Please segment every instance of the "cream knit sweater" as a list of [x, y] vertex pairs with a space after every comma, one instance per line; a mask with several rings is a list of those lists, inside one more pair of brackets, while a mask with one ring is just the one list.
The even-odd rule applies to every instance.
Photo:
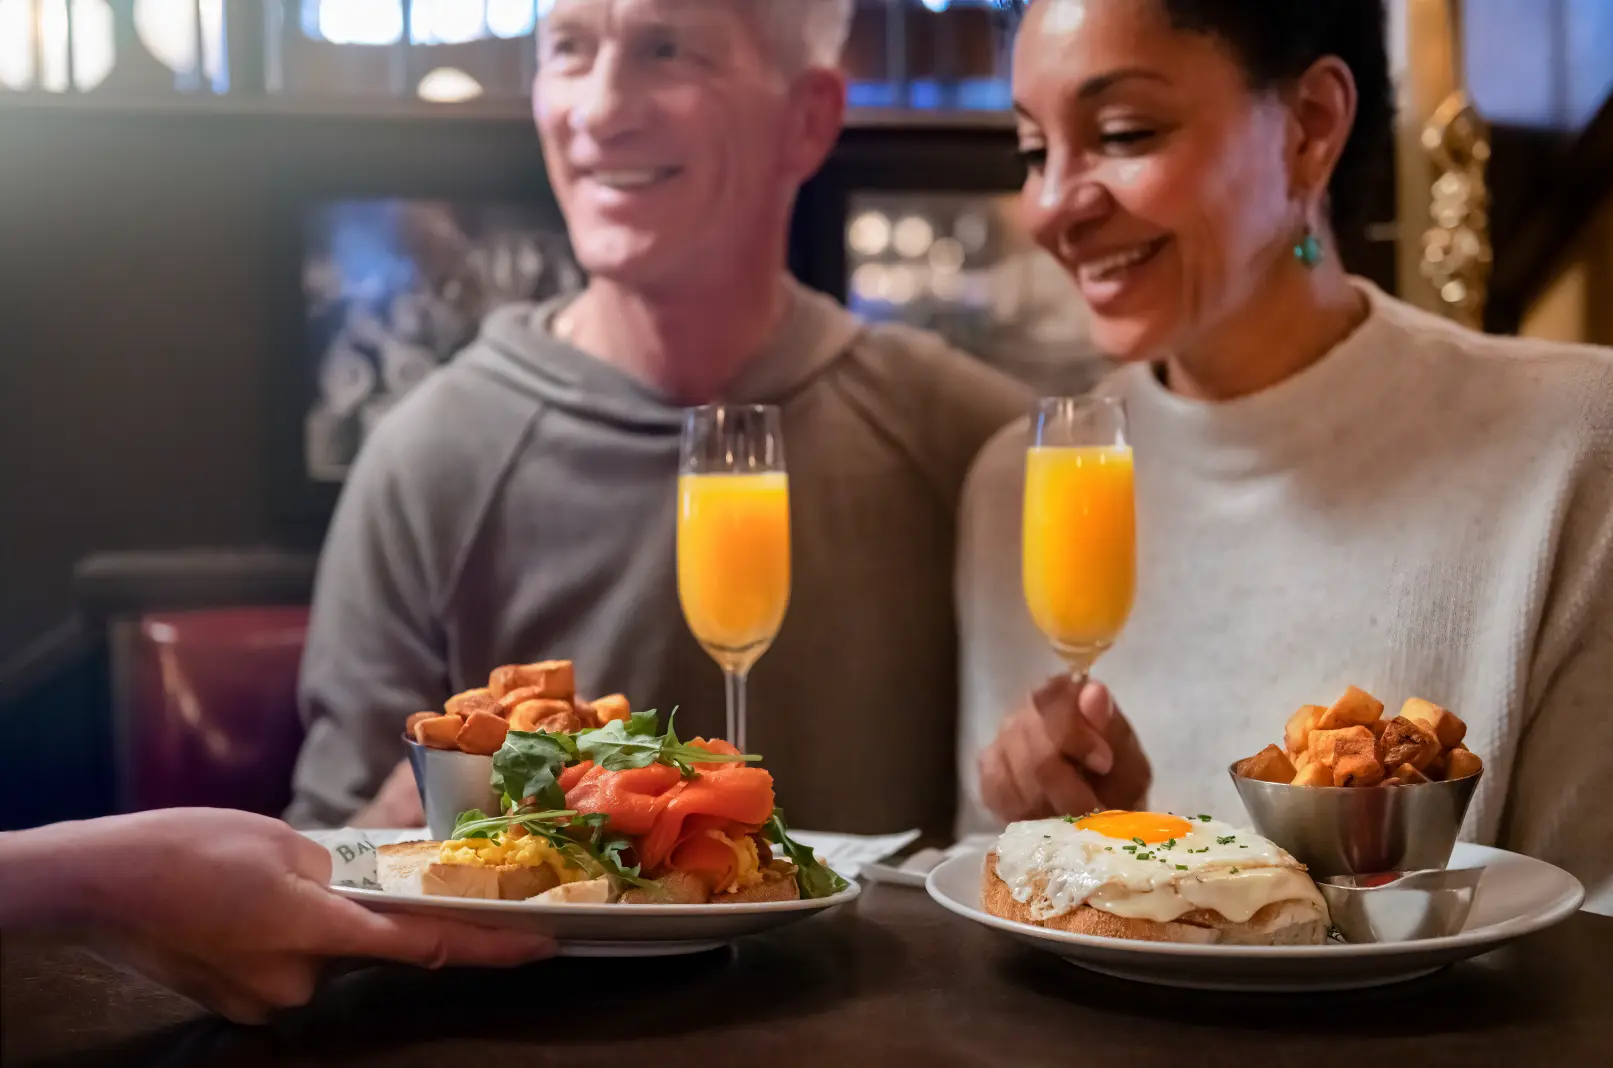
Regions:
[[[1487, 764], [1463, 837], [1538, 856], [1574, 872], [1587, 886], [1589, 909], [1613, 913], [1613, 351], [1480, 336], [1410, 307], [1359, 281], [1373, 304], [1368, 320], [1323, 360], [1270, 390], [1220, 405], [1190, 401], [1166, 391], [1146, 365], [1127, 366], [1101, 388], [1126, 398], [1137, 464], [1139, 583], [1134, 612], [1121, 640], [1095, 669], [1134, 725], [1153, 766], [1152, 807], [1243, 818], [1226, 766], [1280, 739], [1286, 716], [1303, 704], [1329, 704], [1351, 683], [1373, 692], [1393, 711], [1410, 695], [1443, 703], [1469, 723], [1468, 744]], [[977, 460], [962, 505], [958, 592], [963, 632], [960, 831], [996, 827], [980, 801], [975, 761], [1009, 708], [1060, 666], [1027, 615], [1020, 583], [1020, 518], [1026, 425], [1022, 422], [994, 438]]]

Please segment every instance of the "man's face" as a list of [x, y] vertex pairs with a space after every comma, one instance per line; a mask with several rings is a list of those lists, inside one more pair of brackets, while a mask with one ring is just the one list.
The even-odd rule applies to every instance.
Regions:
[[828, 148], [816, 127], [824, 125], [824, 71], [791, 80], [781, 76], [747, 9], [752, 0], [557, 0], [539, 30], [539, 72], [535, 82], [534, 111], [549, 174], [581, 265], [591, 274], [645, 290], [716, 277], [782, 241], [796, 188], [817, 168]]

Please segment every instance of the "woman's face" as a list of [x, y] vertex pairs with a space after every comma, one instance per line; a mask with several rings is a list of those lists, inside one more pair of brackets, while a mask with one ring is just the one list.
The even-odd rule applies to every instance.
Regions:
[[1275, 272], [1297, 269], [1290, 250], [1303, 229], [1306, 209], [1291, 180], [1294, 131], [1289, 110], [1275, 95], [1254, 94], [1232, 52], [1216, 38], [1173, 29], [1156, 0], [1037, 0], [1029, 10], [1016, 43], [1014, 85], [1020, 144], [1029, 168], [1021, 200], [1026, 224], [1075, 280], [1092, 311], [1094, 341], [1120, 359], [1150, 359], [1191, 349], [1224, 322], [1250, 305]]

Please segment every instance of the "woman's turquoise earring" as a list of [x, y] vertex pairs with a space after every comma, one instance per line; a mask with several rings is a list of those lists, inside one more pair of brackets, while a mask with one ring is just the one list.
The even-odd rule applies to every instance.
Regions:
[[1296, 259], [1307, 268], [1314, 268], [1320, 264], [1323, 258], [1323, 247], [1321, 241], [1307, 225], [1304, 235], [1293, 247], [1293, 253]]

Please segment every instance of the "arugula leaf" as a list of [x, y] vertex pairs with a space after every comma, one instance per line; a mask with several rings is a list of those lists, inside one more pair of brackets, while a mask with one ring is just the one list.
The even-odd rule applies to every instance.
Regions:
[[604, 813], [582, 814], [567, 810], [520, 812], [505, 816], [487, 817], [478, 811], [473, 810], [461, 815], [455, 826], [454, 838], [491, 838], [494, 833], [506, 833], [515, 826], [521, 826], [531, 835], [542, 839], [563, 855], [571, 864], [593, 877], [607, 874], [635, 886], [646, 887], [651, 884], [640, 876], [640, 866], [626, 866], [621, 855], [632, 845], [626, 838], [604, 836], [609, 817]]
[[817, 899], [832, 896], [848, 888], [848, 882], [832, 869], [820, 863], [810, 848], [794, 841], [789, 836], [782, 810], [775, 808], [764, 828], [764, 833], [768, 840], [781, 846], [797, 869], [796, 878], [802, 897]]
[[564, 792], [559, 788], [558, 779], [565, 766], [579, 760], [577, 742], [570, 734], [534, 733], [510, 731], [498, 752], [494, 755], [491, 786], [507, 797], [506, 807], [535, 804], [539, 809], [564, 809]]
[[477, 810], [471, 810], [459, 816], [453, 834], [454, 839], [469, 838], [491, 838], [493, 834], [506, 832], [514, 826], [521, 825], [533, 833], [539, 833], [538, 828], [548, 829], [560, 820], [568, 820], [576, 816], [574, 812], [566, 810], [528, 811], [504, 816], [485, 816]]
[[457, 816], [454, 830], [450, 837], [454, 840], [459, 840], [473, 838], [491, 838], [490, 832], [483, 830], [474, 830], [470, 829], [472, 825], [490, 819], [485, 813], [478, 809], [472, 809], [461, 813]]
[[582, 732], [576, 737], [576, 744], [580, 757], [593, 761], [607, 771], [619, 771], [645, 767], [658, 761], [665, 743], [657, 732], [655, 711], [634, 714], [628, 721], [615, 720], [603, 727]]
[[613, 721], [604, 727], [581, 732], [576, 736], [575, 743], [581, 758], [592, 760], [607, 771], [620, 771], [647, 767], [655, 763], [663, 763], [677, 768], [686, 778], [695, 775], [693, 765], [701, 763], [741, 763], [761, 760], [759, 756], [714, 754], [703, 748], [680, 742], [673, 728], [674, 709], [665, 734], [656, 734], [656, 712], [650, 711], [637, 714], [626, 721]]

